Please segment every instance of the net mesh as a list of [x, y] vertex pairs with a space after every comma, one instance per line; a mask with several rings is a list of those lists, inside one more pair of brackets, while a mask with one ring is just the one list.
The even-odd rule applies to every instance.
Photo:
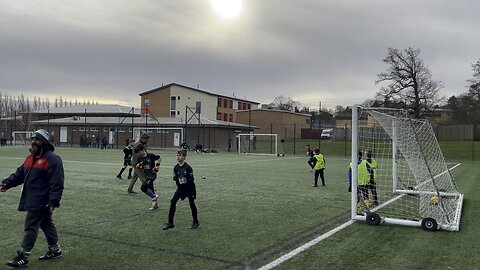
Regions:
[[[373, 165], [374, 182], [368, 185], [367, 207], [378, 213], [383, 217], [412, 221], [417, 221], [427, 218], [434, 218], [438, 224], [453, 226], [458, 223], [457, 217], [459, 195], [457, 187], [446, 163], [432, 128], [427, 120], [410, 119], [405, 111], [375, 108], [361, 110], [358, 118], [364, 122], [358, 127], [358, 150], [364, 153], [363, 158]], [[367, 153], [371, 154], [370, 159]]]
[[238, 146], [239, 154], [264, 155], [277, 155], [278, 147], [277, 134], [238, 134]]

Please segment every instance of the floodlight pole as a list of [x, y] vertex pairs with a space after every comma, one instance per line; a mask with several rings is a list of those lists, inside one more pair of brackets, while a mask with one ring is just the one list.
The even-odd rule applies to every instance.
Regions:
[[318, 123], [319, 127], [318, 125], [319, 133], [319, 138], [318, 142], [319, 148], [320, 150], [321, 138], [321, 131], [322, 133], [321, 126], [321, 100], [319, 103], [319, 110], [318, 119]]

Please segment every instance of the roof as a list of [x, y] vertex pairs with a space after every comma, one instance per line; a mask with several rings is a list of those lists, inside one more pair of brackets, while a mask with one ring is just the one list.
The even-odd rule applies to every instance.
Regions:
[[260, 109], [244, 110], [240, 110], [236, 112], [239, 113], [243, 113], [251, 111], [253, 112], [258, 111], [273, 112], [282, 113], [291, 114], [308, 117], [311, 117], [311, 115], [309, 114], [300, 113], [288, 111], [275, 109], [266, 109], [258, 108]]
[[261, 104], [258, 102], [243, 99], [239, 99], [239, 98], [222, 95], [213, 93], [203, 90], [183, 85], [176, 83], [169, 83], [171, 84], [164, 85], [160, 87], [153, 89], [147, 91], [139, 94], [141, 96], [142, 96], [171, 87], [172, 86], [177, 86], [189, 89], [190, 90], [200, 92], [209, 95], [231, 99], [237, 100], [250, 103], [257, 104]]
[[[48, 124], [53, 125], [66, 125], [85, 126], [85, 122], [87, 126], [96, 125], [107, 125], [114, 126], [112, 125], [131, 126], [132, 124], [132, 117], [87, 117], [85, 121], [85, 117], [76, 117], [59, 118], [47, 120], [42, 120], [32, 121], [33, 124], [40, 125], [44, 125]], [[185, 124], [182, 118], [175, 118], [161, 117], [156, 119], [150, 118], [146, 121], [144, 117], [133, 117], [133, 124], [136, 126], [145, 126], [145, 122], [147, 126], [182, 126]], [[215, 126], [231, 127], [236, 128], [248, 128], [248, 125], [217, 120], [212, 120], [204, 118], [201, 118], [201, 124]], [[198, 121], [192, 119], [189, 123], [189, 125], [197, 125]]]
[[103, 104], [99, 105], [77, 105], [65, 107], [59, 107], [47, 109], [39, 110], [32, 111], [32, 113], [37, 114], [59, 114], [82, 115], [86, 112], [89, 114], [113, 114], [117, 115], [122, 114], [131, 114], [132, 107], [125, 106], [113, 104]]

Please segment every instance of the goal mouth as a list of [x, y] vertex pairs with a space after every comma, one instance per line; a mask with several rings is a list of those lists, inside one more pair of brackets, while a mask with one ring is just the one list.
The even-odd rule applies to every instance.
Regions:
[[[237, 147], [239, 155], [252, 155], [275, 156], [280, 156], [278, 142], [278, 138], [277, 134], [263, 134], [247, 133], [242, 134], [237, 134]], [[281, 154], [283, 155], [283, 150]]]
[[426, 231], [439, 229], [453, 231], [459, 231], [461, 211], [463, 204], [463, 195], [458, 190], [456, 183], [450, 170], [446, 163], [432, 127], [426, 119], [411, 119], [406, 111], [402, 110], [385, 108], [366, 108], [354, 106], [352, 112], [352, 157], [351, 168], [352, 198], [351, 205], [352, 219], [368, 221], [367, 214], [374, 212], [380, 216], [382, 223], [387, 223], [410, 226], [420, 226]]
[[32, 139], [31, 139], [33, 131], [15, 131], [13, 132], [12, 133], [12, 139], [13, 137], [12, 144], [14, 146], [27, 146], [31, 144]]

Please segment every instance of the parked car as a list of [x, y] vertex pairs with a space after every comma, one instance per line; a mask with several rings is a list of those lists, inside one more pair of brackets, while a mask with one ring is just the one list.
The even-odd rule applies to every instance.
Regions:
[[332, 138], [333, 134], [333, 129], [323, 129], [320, 137], [322, 138], [320, 139], [328, 139]]

